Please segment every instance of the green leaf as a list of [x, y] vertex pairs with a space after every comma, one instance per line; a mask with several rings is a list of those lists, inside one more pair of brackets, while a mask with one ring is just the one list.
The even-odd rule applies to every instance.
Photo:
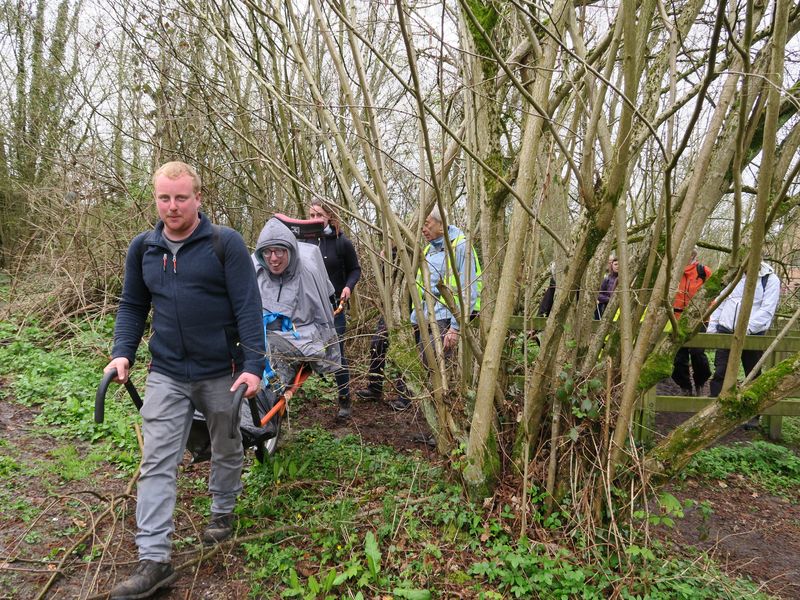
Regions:
[[336, 570], [334, 568], [330, 568], [325, 578], [322, 583], [323, 592], [324, 591], [326, 592], [332, 589], [337, 578]]
[[301, 589], [301, 587], [297, 573], [294, 569], [290, 569], [289, 580], [289, 584], [292, 589]]
[[310, 592], [315, 596], [321, 591], [321, 587], [316, 578], [312, 574], [308, 579], [308, 587]]
[[371, 531], [368, 531], [366, 535], [365, 544], [365, 550], [368, 568], [373, 579], [377, 579], [377, 576], [380, 571], [381, 554], [374, 535]]
[[345, 581], [358, 575], [358, 566], [355, 564], [351, 564], [344, 572], [340, 574], [334, 579], [333, 584], [334, 587], [338, 586], [345, 582]]
[[659, 495], [659, 503], [666, 514], [681, 517], [683, 516], [683, 506], [679, 500], [673, 495], [665, 492]]
[[570, 439], [571, 439], [573, 443], [578, 441], [579, 434], [578, 436], [578, 431], [576, 427], [573, 427], [569, 430], [568, 435]]
[[632, 546], [628, 546], [625, 550], [625, 553], [630, 556], [636, 556], [640, 554], [641, 553], [641, 549], [639, 546], [635, 545], [630, 545]]
[[432, 596], [430, 591], [427, 590], [417, 589], [395, 588], [392, 593], [397, 598], [401, 598], [409, 600], [430, 600]]

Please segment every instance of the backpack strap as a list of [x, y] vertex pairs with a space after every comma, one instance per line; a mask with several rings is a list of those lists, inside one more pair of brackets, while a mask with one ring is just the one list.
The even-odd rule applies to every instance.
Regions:
[[[212, 224], [212, 235], [211, 240], [214, 253], [219, 261], [224, 267], [225, 261], [225, 247], [221, 237], [221, 227], [215, 224]], [[134, 239], [135, 246], [133, 251], [137, 252], [138, 260], [140, 264], [142, 263], [145, 250], [145, 239], [150, 232], [149, 230], [138, 235]]]
[[145, 239], [149, 233], [149, 231], [147, 231], [137, 235], [133, 240], [132, 249], [136, 253], [140, 266], [142, 263], [145, 250]]
[[224, 267], [225, 261], [225, 247], [222, 241], [221, 236], [221, 226], [212, 223], [212, 244], [214, 252], [216, 256], [219, 261]]
[[707, 277], [705, 266], [698, 262], [696, 266], [697, 270], [697, 274], [698, 278], [700, 278], [704, 283]]

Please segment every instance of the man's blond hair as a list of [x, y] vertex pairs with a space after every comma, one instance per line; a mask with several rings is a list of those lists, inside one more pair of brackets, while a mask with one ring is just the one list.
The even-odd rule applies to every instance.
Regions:
[[152, 179], [154, 187], [156, 178], [162, 175], [174, 180], [184, 175], [188, 175], [192, 178], [193, 184], [193, 191], [198, 194], [201, 189], [201, 180], [199, 175], [195, 169], [190, 165], [180, 161], [170, 161], [159, 167], [154, 173]]

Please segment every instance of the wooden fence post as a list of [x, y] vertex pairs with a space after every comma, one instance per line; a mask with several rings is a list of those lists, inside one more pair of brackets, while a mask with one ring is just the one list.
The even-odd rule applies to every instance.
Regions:
[[[782, 434], [782, 421], [783, 417], [778, 415], [762, 415], [761, 418], [762, 422], [762, 426], [766, 431], [768, 439], [775, 441], [780, 441]], [[778, 358], [777, 352], [773, 352], [766, 360], [763, 369], [766, 370], [771, 368], [777, 364], [783, 357]]]
[[652, 445], [653, 441], [655, 429], [656, 407], [656, 386], [654, 386], [642, 395], [639, 409], [635, 425], [635, 437], [636, 441], [646, 446]]

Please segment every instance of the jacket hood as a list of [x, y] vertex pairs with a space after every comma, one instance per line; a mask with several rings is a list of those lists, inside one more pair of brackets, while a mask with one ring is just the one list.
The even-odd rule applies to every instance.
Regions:
[[[297, 240], [290, 230], [278, 219], [273, 217], [269, 219], [261, 231], [259, 235], [255, 251], [253, 256], [257, 264], [266, 271], [270, 278], [277, 280], [282, 278], [287, 279], [292, 279], [297, 272], [299, 263], [298, 244]], [[289, 252], [289, 262], [287, 268], [282, 274], [278, 275], [273, 274], [269, 269], [262, 255], [262, 250], [267, 247], [277, 247], [286, 248]]]
[[684, 276], [691, 278], [693, 273], [697, 273], [697, 267], [698, 261], [694, 260], [684, 267]]
[[760, 277], [764, 277], [765, 275], [772, 274], [774, 273], [774, 269], [767, 263], [765, 262], [761, 262], [759, 271], [758, 276]]

